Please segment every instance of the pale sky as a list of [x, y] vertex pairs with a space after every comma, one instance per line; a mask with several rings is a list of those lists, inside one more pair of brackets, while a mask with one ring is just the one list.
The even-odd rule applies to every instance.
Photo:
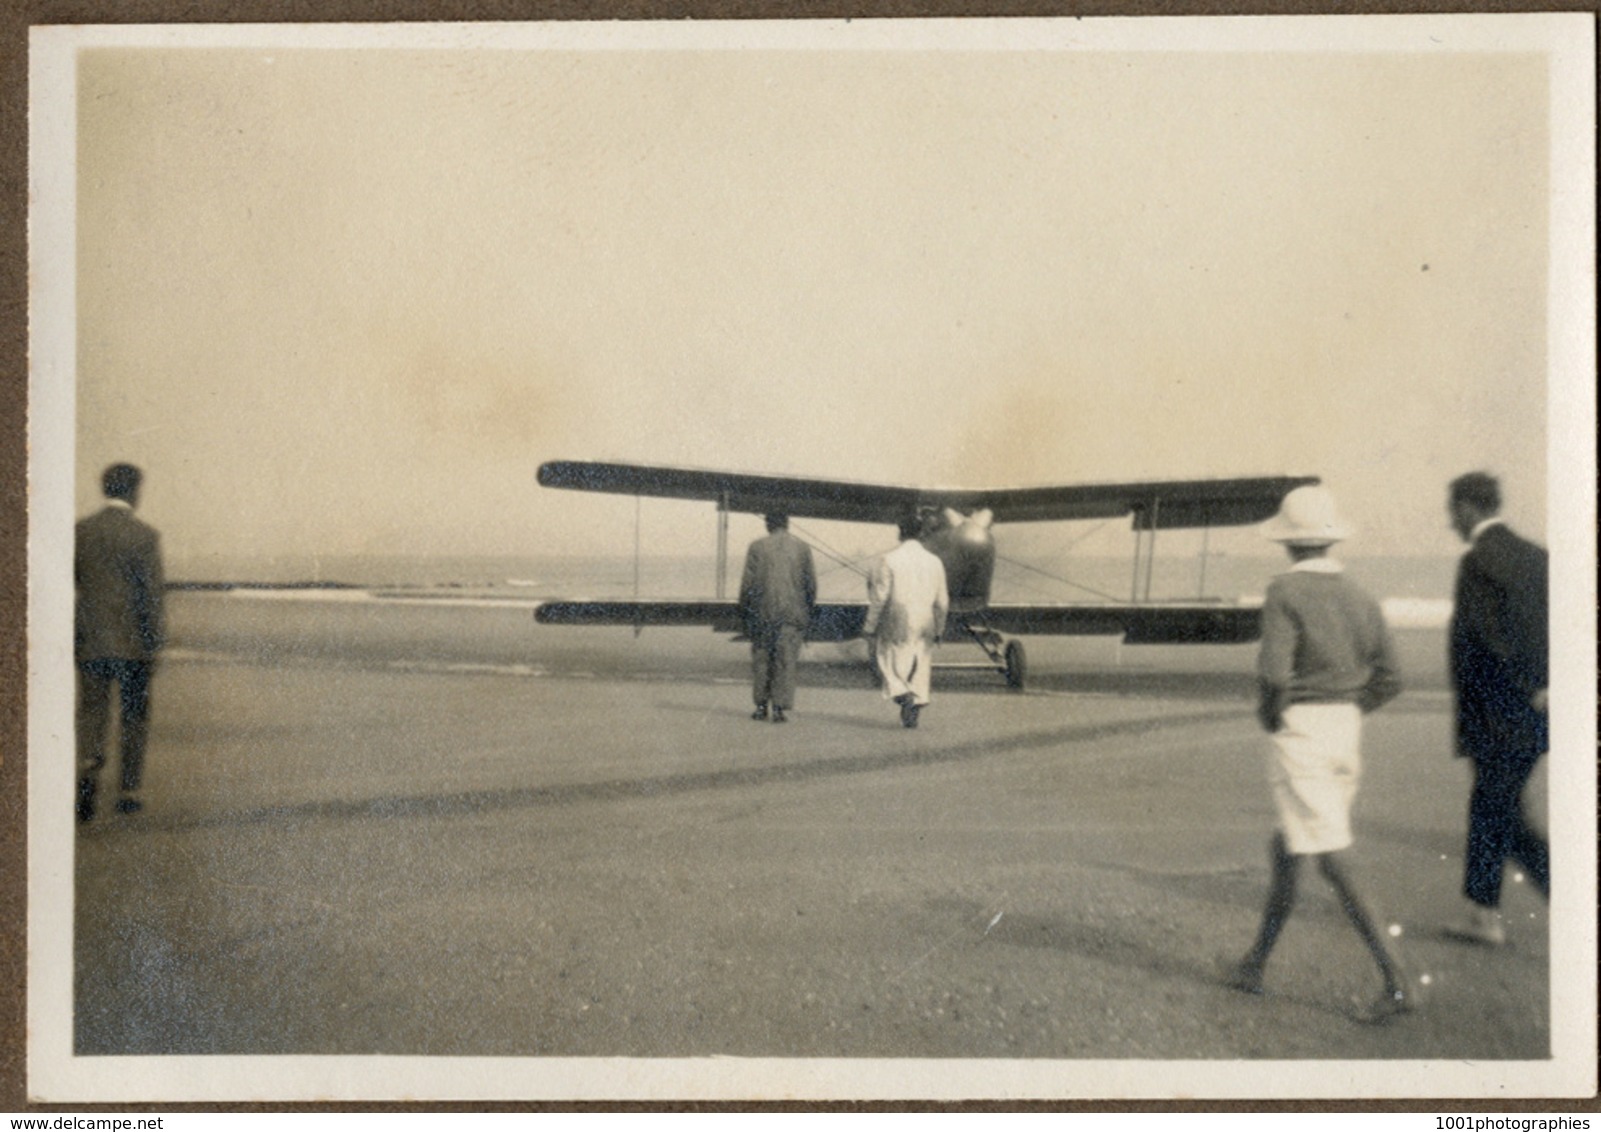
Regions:
[[[100, 468], [126, 458], [147, 469], [144, 510], [177, 558], [214, 554], [628, 552], [633, 502], [537, 488], [541, 461], [599, 458], [912, 484], [973, 486], [1277, 473], [1322, 475], [1359, 531], [1352, 553], [1452, 553], [1443, 485], [1473, 467], [1501, 473], [1514, 525], [1545, 537], [1549, 213], [1549, 70], [1539, 53], [1474, 51], [724, 50], [294, 49], [92, 49], [78, 58], [77, 509], [96, 506]], [[651, 552], [710, 550], [712, 509], [646, 502]]]

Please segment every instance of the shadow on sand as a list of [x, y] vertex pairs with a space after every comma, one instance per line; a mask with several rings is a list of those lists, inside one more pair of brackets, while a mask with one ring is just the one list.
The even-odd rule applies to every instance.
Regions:
[[[992, 920], [987, 910], [975, 901], [945, 901], [947, 915], [954, 913], [963, 922], [973, 925], [974, 942], [1069, 953], [1098, 963], [1172, 980], [1214, 987], [1222, 994], [1240, 998], [1241, 993], [1225, 985], [1229, 957], [1180, 951], [1153, 940], [1134, 923], [1128, 925], [1072, 921], [1062, 917], [1011, 913]], [[1296, 1006], [1348, 1021], [1359, 1021], [1356, 1012], [1316, 997], [1274, 990], [1270, 996], [1280, 1004]], [[1228, 874], [1241, 891], [1240, 874]]]
[[1237, 711], [1210, 710], [1135, 719], [1037, 729], [1005, 737], [820, 758], [802, 762], [552, 786], [482, 790], [430, 795], [401, 795], [364, 799], [317, 800], [289, 805], [258, 807], [169, 820], [141, 816], [117, 825], [116, 833], [164, 833], [255, 824], [295, 825], [303, 822], [327, 820], [397, 820], [483, 814], [497, 811], [674, 796], [697, 792], [750, 787], [775, 782], [794, 782], [912, 767], [964, 762], [1017, 752], [1156, 732], [1236, 719]]

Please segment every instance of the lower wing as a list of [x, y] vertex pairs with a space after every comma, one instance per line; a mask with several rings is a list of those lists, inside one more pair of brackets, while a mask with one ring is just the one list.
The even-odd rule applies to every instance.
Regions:
[[1093, 635], [1122, 636], [1127, 644], [1222, 644], [1251, 642], [1259, 638], [1261, 629], [1261, 608], [1259, 604], [1199, 601], [1052, 605], [993, 605], [968, 617], [972, 627], [1010, 635]]
[[[709, 627], [715, 631], [739, 634], [745, 630], [736, 603], [730, 601], [685, 599], [660, 599], [656, 600], [558, 600], [542, 602], [535, 610], [535, 621], [542, 624], [572, 626], [688, 627]], [[818, 641], [845, 641], [860, 636], [867, 609], [866, 603], [822, 603], [815, 606], [806, 637]]]
[[[973, 612], [951, 614], [946, 639], [963, 639], [971, 633], [998, 633], [1016, 635], [1092, 635], [1121, 636], [1128, 644], [1217, 644], [1250, 642], [1260, 636], [1260, 605], [1217, 602], [1153, 603], [1050, 605], [1000, 604]], [[708, 627], [718, 632], [742, 633], [743, 627], [734, 601], [692, 600], [569, 600], [541, 602], [534, 613], [540, 624], [573, 626]], [[860, 636], [867, 610], [866, 602], [824, 603], [816, 605], [806, 638], [815, 641], [846, 641]]]

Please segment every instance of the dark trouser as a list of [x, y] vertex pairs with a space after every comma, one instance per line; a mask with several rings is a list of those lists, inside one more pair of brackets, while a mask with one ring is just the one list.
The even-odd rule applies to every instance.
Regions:
[[79, 696], [77, 718], [77, 740], [79, 771], [79, 808], [92, 813], [100, 772], [106, 761], [106, 739], [110, 716], [111, 684], [117, 683], [120, 694], [120, 754], [121, 788], [124, 795], [136, 792], [140, 786], [148, 730], [151, 663], [147, 661], [111, 659], [97, 659], [79, 663]]
[[763, 625], [752, 634], [753, 699], [757, 705], [767, 705], [787, 711], [793, 707], [796, 683], [796, 671], [804, 633], [800, 627], [787, 624]]
[[1470, 801], [1464, 892], [1469, 899], [1488, 908], [1499, 906], [1504, 861], [1509, 859], [1522, 863], [1530, 879], [1542, 894], [1549, 896], [1549, 860], [1546, 840], [1527, 825], [1522, 810], [1521, 794], [1540, 757], [1539, 754], [1475, 759], [1475, 780]]

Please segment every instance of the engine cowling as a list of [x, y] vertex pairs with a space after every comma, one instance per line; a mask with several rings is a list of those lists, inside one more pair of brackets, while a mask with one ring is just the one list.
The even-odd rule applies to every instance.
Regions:
[[926, 548], [940, 558], [944, 566], [952, 612], [972, 612], [988, 606], [997, 549], [991, 531], [994, 516], [986, 509], [967, 515], [948, 508], [939, 515], [933, 531], [926, 531], [920, 540]]

